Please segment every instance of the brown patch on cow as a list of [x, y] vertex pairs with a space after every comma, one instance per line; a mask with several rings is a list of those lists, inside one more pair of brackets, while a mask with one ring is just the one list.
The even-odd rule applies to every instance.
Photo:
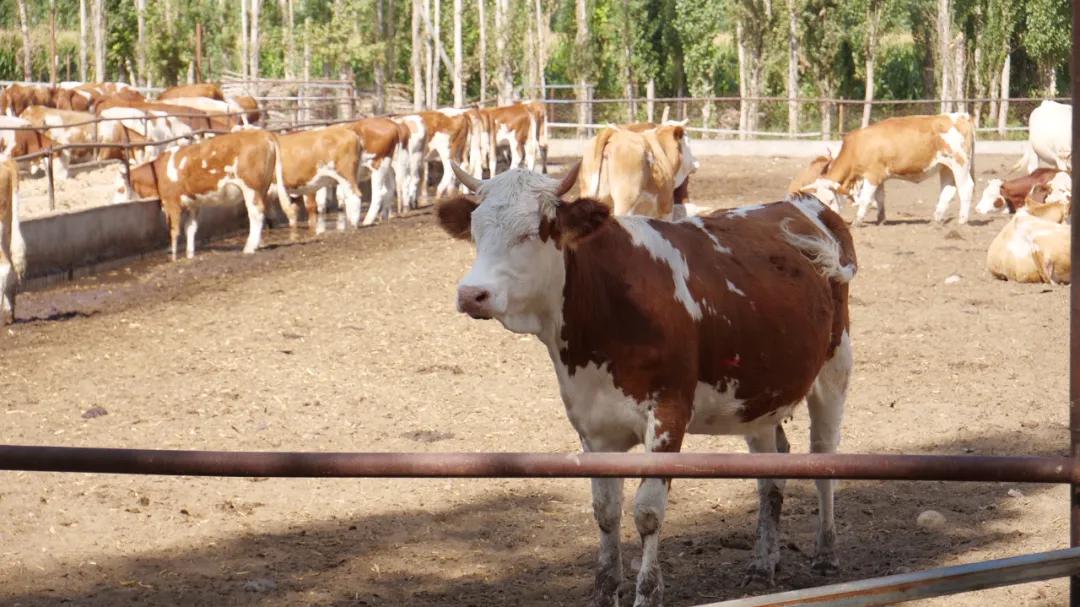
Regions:
[[1047, 184], [1060, 171], [1054, 168], [1043, 168], [1035, 169], [1031, 174], [1004, 181], [1001, 183], [1000, 195], [994, 202], [994, 207], [998, 209], [1008, 207], [1010, 213], [1014, 213], [1025, 204], [1025, 200], [1037, 185]]
[[831, 155], [816, 157], [799, 173], [790, 182], [788, 188], [788, 192], [793, 194], [798, 193], [824, 175], [827, 171], [832, 159]]
[[164, 90], [158, 97], [158, 99], [171, 99], [191, 97], [203, 97], [213, 99], [219, 101], [225, 101], [224, 96], [219, 86], [213, 83], [198, 83], [200, 84], [180, 85], [171, 87]]
[[400, 138], [400, 132], [399, 125], [392, 120], [381, 117], [371, 117], [343, 125], [359, 135], [364, 152], [374, 155], [376, 162], [392, 157], [399, 144]]
[[471, 240], [471, 214], [479, 206], [472, 198], [462, 196], [444, 200], [437, 203], [436, 210], [437, 221], [442, 229], [453, 238], [461, 240]]
[[598, 230], [611, 217], [611, 209], [606, 205], [596, 200], [586, 198], [570, 203], [559, 204], [556, 208], [556, 220], [554, 226], [557, 231], [552, 232], [556, 235], [559, 248], [572, 247]]

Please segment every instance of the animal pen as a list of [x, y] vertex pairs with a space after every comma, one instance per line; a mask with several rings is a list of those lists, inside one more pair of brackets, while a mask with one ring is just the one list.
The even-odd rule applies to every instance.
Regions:
[[[771, 478], [1053, 483], [1070, 485], [1070, 548], [991, 561], [716, 603], [704, 607], [745, 607], [771, 605], [878, 605], [1060, 577], [1070, 576], [1070, 603], [1080, 607], [1080, 285], [1075, 280], [1070, 287], [1070, 339], [1069, 422], [1071, 450], [1068, 456], [1011, 457], [843, 454], [675, 454], [401, 453], [237, 452], [82, 448], [0, 445], [0, 470], [233, 477], [510, 478], [666, 477], [675, 478]], [[1074, 11], [1072, 56], [1073, 146], [1080, 144], [1080, 115], [1075, 101], [1080, 100], [1080, 50], [1076, 33], [1080, 25], [1080, 11]], [[1073, 176], [1073, 197], [1080, 195], [1080, 178]], [[1072, 243], [1074, 259], [1080, 242], [1074, 231]], [[1080, 219], [1080, 211], [1072, 209], [1072, 220]]]

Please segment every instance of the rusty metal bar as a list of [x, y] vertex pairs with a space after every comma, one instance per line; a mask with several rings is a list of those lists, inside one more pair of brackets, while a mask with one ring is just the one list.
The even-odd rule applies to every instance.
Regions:
[[205, 476], [344, 477], [417, 478], [545, 478], [634, 477], [713, 478], [827, 478], [873, 480], [922, 480], [1045, 483], [1070, 483], [1080, 479], [1080, 470], [1069, 457], [1024, 457], [848, 454], [637, 454], [613, 453], [555, 454], [533, 453], [350, 453], [187, 451], [0, 445], [0, 470]]
[[45, 157], [45, 163], [47, 182], [47, 186], [49, 202], [49, 211], [55, 211], [55, 195], [54, 172], [53, 164], [56, 158], [53, 154], [53, 149], [49, 147], [48, 151], [50, 154]]
[[[1070, 286], [1070, 343], [1069, 352], [1070, 360], [1069, 373], [1070, 379], [1069, 404], [1070, 452], [1074, 462], [1080, 462], [1080, 370], [1078, 366], [1080, 362], [1080, 281], [1073, 280]], [[1080, 26], [1080, 11], [1074, 1], [1072, 5], [1072, 48], [1070, 65], [1072, 105], [1072, 128], [1071, 141], [1072, 149], [1080, 148], [1080, 54], [1080, 40], [1077, 33]], [[1074, 482], [1070, 488], [1070, 545], [1074, 548], [1080, 546], [1080, 483]], [[1070, 606], [1080, 607], [1080, 575], [1073, 575], [1070, 579]], [[1077, 260], [1077, 251], [1080, 246], [1080, 234], [1074, 229], [1071, 235], [1071, 259], [1074, 264]], [[1080, 172], [1073, 172], [1072, 195], [1074, 200], [1080, 200]], [[1080, 205], [1072, 205], [1071, 220], [1072, 225], [1080, 225]]]
[[1080, 548], [1066, 549], [935, 569], [906, 574], [876, 578], [703, 605], [697, 607], [785, 607], [799, 605], [839, 607], [867, 607], [887, 605], [919, 599], [955, 594], [1062, 577], [1080, 573]]

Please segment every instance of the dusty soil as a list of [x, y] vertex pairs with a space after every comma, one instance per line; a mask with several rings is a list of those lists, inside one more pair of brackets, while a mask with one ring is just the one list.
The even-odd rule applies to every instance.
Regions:
[[[240, 242], [223, 242], [175, 265], [157, 261], [20, 298], [19, 323], [5, 331], [0, 408], [2, 443], [243, 450], [408, 451], [575, 451], [579, 446], [562, 410], [550, 364], [539, 342], [454, 313], [454, 288], [473, 258], [470, 246], [444, 237], [423, 214], [376, 228], [291, 242], [279, 233], [256, 256], [240, 256]], [[0, 483], [0, 605], [582, 605], [590, 589], [597, 538], [585, 480], [323, 480], [231, 479], [1, 473]], [[930, 224], [936, 180], [921, 185], [889, 184], [889, 223], [855, 231], [861, 267], [851, 291], [856, 365], [841, 446], [846, 453], [1061, 454], [1066, 449], [1067, 288], [994, 281], [983, 268], [985, 249], [1005, 219]], [[1068, 497], [1064, 488], [1027, 485], [845, 482], [837, 494], [841, 572], [828, 580], [810, 572], [816, 503], [812, 482], [788, 483], [778, 591], [1066, 546]], [[661, 547], [670, 605], [688, 606], [742, 595], [741, 580], [751, 547], [756, 501], [753, 481], [675, 481]], [[723, 206], [778, 198], [803, 160], [706, 158], [690, 189], [696, 202]], [[924, 602], [928, 605], [1062, 605], [1067, 585], [1059, 580]], [[741, 439], [691, 437], [688, 451], [744, 451]], [[807, 450], [807, 418], [800, 409], [787, 428], [795, 451]], [[914, 521], [928, 508], [942, 512], [948, 523], [938, 530], [921, 529]], [[1014, 158], [980, 158], [978, 187]], [[629, 515], [622, 526], [628, 570], [639, 550]]]
[[124, 171], [119, 163], [112, 163], [99, 166], [72, 165], [68, 179], [54, 181], [55, 195], [55, 210], [49, 209], [48, 184], [44, 172], [35, 178], [23, 172], [20, 177], [20, 217], [26, 219], [50, 214], [56, 212], [68, 212], [93, 207], [111, 204], [116, 188], [116, 177]]

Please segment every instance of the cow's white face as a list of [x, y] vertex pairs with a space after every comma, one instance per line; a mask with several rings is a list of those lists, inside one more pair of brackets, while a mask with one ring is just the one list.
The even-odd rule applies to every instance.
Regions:
[[976, 206], [976, 211], [981, 214], [990, 214], [996, 209], [1000, 211], [1007, 212], [1007, 206], [1001, 196], [1001, 187], [1004, 182], [1000, 179], [991, 179], [988, 183], [979, 202]]
[[822, 178], [820, 178], [800, 190], [805, 193], [811, 194], [832, 210], [836, 212], [840, 212], [840, 196], [838, 192], [839, 186], [837, 182]]
[[1071, 203], [1072, 183], [1072, 179], [1070, 174], [1066, 172], [1058, 172], [1048, 183], [1050, 190], [1045, 200], [1046, 203], [1060, 203], [1067, 204]]
[[680, 142], [680, 150], [681, 162], [675, 177], [674, 182], [676, 187], [682, 185], [690, 175], [694, 174], [698, 170], [700, 163], [692, 153], [690, 143], [688, 138], [685, 134]]
[[515, 333], [538, 334], [559, 310], [565, 273], [562, 255], [552, 238], [541, 238], [541, 224], [554, 219], [557, 199], [554, 193], [558, 185], [556, 181], [524, 169], [515, 169], [503, 173], [485, 182], [478, 192], [480, 203], [472, 212], [470, 222], [471, 235], [476, 244], [477, 256], [472, 268], [459, 284], [457, 294], [457, 310], [479, 319], [494, 318]]

